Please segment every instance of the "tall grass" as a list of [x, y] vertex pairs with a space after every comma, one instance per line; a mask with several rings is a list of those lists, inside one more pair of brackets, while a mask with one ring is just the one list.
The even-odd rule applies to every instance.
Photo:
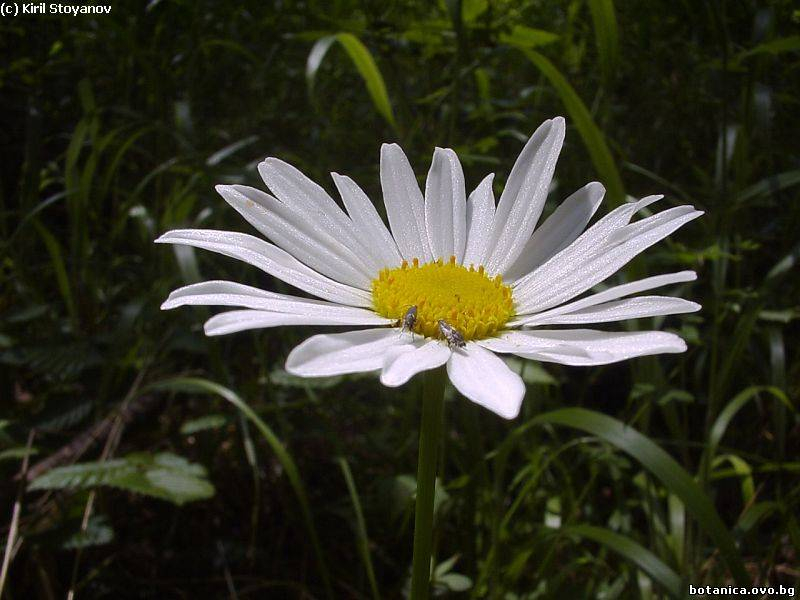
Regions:
[[[18, 541], [9, 545], [8, 598], [62, 598], [70, 589], [79, 597], [400, 597], [408, 583], [418, 414], [417, 384], [389, 391], [367, 376], [302, 381], [282, 371], [287, 352], [309, 333], [291, 327], [208, 340], [201, 333], [202, 309], [161, 314], [158, 306], [171, 288], [203, 278], [227, 278], [288, 292], [288, 288], [229, 260], [151, 244], [159, 233], [174, 226], [247, 229], [213, 192], [217, 182], [259, 183], [254, 165], [267, 154], [283, 157], [329, 188], [328, 171], [352, 175], [379, 205], [379, 143], [398, 140], [423, 174], [435, 145], [452, 145], [462, 157], [469, 185], [495, 170], [498, 192], [525, 139], [540, 121], [558, 113], [568, 116], [567, 140], [547, 209], [592, 178], [608, 188], [607, 208], [631, 196], [665, 192], [667, 204], [692, 202], [707, 214], [629, 267], [619, 278], [693, 267], [700, 279], [679, 291], [705, 307], [696, 315], [638, 324], [678, 331], [689, 343], [689, 352], [589, 370], [515, 362], [529, 389], [517, 421], [503, 422], [452, 393], [446, 404], [443, 476], [437, 488], [434, 579], [441, 595], [481, 598], [681, 598], [691, 585], [797, 584], [800, 547], [798, 433], [798, 242], [800, 185], [797, 15], [790, 3], [548, 2], [240, 3], [165, 1], [114, 8], [110, 17], [2, 19], [2, 147], [0, 223], [2, 256], [0, 467], [6, 476], [2, 504], [10, 522], [18, 489], [22, 491]], [[26, 492], [26, 478], [13, 479], [26, 455], [32, 475], [50, 477]]]

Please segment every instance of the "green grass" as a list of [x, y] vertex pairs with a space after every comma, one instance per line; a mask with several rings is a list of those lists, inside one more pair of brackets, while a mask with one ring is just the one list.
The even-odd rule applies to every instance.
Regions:
[[[10, 563], [7, 598], [83, 597], [400, 598], [410, 576], [420, 383], [389, 390], [369, 376], [300, 381], [281, 369], [289, 350], [312, 332], [294, 327], [205, 339], [200, 326], [210, 311], [189, 308], [162, 314], [158, 307], [171, 289], [201, 279], [230, 279], [283, 292], [290, 288], [232, 260], [151, 243], [173, 226], [250, 230], [213, 190], [216, 183], [260, 184], [255, 165], [266, 156], [281, 156], [331, 191], [330, 171], [351, 175], [381, 207], [378, 168], [380, 143], [399, 141], [422, 176], [436, 144], [459, 152], [470, 188], [492, 171], [498, 193], [526, 137], [545, 119], [561, 113], [569, 120], [566, 140], [547, 210], [592, 178], [610, 190], [602, 211], [630, 196], [664, 193], [663, 207], [691, 202], [707, 214], [638, 258], [619, 278], [692, 268], [700, 278], [679, 293], [704, 305], [700, 313], [640, 323], [681, 333], [690, 351], [589, 370], [531, 363], [521, 367], [528, 389], [520, 418], [507, 423], [448, 390], [434, 540], [436, 589], [442, 596], [503, 599], [683, 597], [690, 585], [798, 585], [800, 471], [798, 434], [800, 203], [800, 77], [799, 14], [791, 3], [539, 1], [233, 3], [167, 0], [136, 6], [115, 3], [109, 18], [7, 17], [0, 21], [2, 293], [0, 297], [0, 467], [7, 482], [0, 493], [4, 537], [10, 528], [23, 456], [34, 470], [67, 446], [78, 473], [104, 473], [113, 486], [88, 477], [68, 486], [54, 473], [21, 495], [20, 543]], [[111, 473], [116, 467], [157, 469], [166, 456], [202, 494], [148, 488], [141, 474]]]

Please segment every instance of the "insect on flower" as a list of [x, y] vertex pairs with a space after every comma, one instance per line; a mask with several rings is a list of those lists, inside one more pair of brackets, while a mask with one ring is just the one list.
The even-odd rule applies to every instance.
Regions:
[[450, 347], [466, 348], [466, 344], [462, 334], [454, 327], [441, 318], [438, 322], [439, 331], [442, 336], [447, 342]]
[[414, 328], [417, 318], [417, 305], [411, 305], [404, 314], [402, 318], [397, 321], [396, 325], [400, 326], [401, 332], [410, 331], [413, 337]]

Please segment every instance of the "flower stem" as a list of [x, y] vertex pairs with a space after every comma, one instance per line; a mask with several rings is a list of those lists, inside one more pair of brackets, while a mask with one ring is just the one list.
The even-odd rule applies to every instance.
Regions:
[[423, 384], [423, 401], [418, 454], [418, 466], [411, 589], [411, 600], [428, 600], [430, 588], [431, 558], [434, 511], [435, 483], [443, 417], [445, 372], [444, 366], [425, 372]]

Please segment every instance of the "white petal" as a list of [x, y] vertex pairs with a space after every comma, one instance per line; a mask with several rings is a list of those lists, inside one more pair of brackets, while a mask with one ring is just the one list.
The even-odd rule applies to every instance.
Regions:
[[392, 233], [402, 257], [409, 261], [416, 257], [423, 263], [430, 262], [432, 257], [429, 245], [425, 222], [424, 200], [410, 164], [402, 149], [396, 144], [383, 144], [381, 149], [380, 174], [384, 200]]
[[391, 268], [399, 266], [402, 260], [395, 241], [392, 237], [372, 202], [359, 186], [350, 178], [332, 172], [332, 177], [345, 205], [346, 209], [356, 228], [358, 235], [365, 245], [370, 248], [372, 252], [380, 263], [379, 268]]
[[446, 363], [452, 352], [446, 344], [436, 340], [421, 340], [417, 343], [404, 345], [396, 347], [385, 355], [381, 378], [383, 384], [390, 387], [396, 387], [402, 385], [419, 372], [436, 368]]
[[447, 365], [448, 376], [457, 390], [470, 400], [486, 408], [507, 419], [512, 419], [517, 416], [525, 393], [525, 386], [520, 376], [512, 371], [503, 361], [491, 352], [472, 342], [468, 342], [466, 348], [453, 351]]
[[385, 353], [394, 346], [407, 343], [409, 335], [400, 333], [397, 329], [381, 328], [333, 334], [316, 335], [306, 340], [292, 350], [286, 361], [286, 370], [292, 374], [304, 377], [318, 377], [360, 372], [376, 371], [382, 368]]
[[291, 255], [270, 243], [250, 235], [236, 232], [209, 230], [186, 229], [169, 231], [156, 240], [156, 243], [167, 243], [188, 245], [213, 251], [248, 263], [304, 291], [324, 299], [339, 303], [353, 306], [372, 307], [371, 295], [367, 292], [329, 279], [304, 265]]
[[535, 229], [525, 246], [520, 256], [504, 275], [506, 279], [512, 281], [527, 274], [573, 242], [581, 234], [602, 201], [606, 189], [598, 182], [591, 182], [567, 198], [539, 228]]
[[[567, 262], [563, 257], [554, 268], [555, 273], [544, 271], [549, 265], [550, 261], [532, 273], [536, 277], [532, 286], [524, 290], [515, 290], [515, 295], [518, 299], [518, 313], [523, 314], [540, 311], [560, 304], [584, 292], [607, 278], [620, 269], [637, 255], [673, 232], [686, 223], [702, 215], [703, 211], [693, 211], [677, 217], [665, 223], [660, 223], [613, 247], [601, 249], [583, 262]], [[553, 260], [561, 256], [559, 253]]]
[[463, 170], [455, 152], [450, 149], [436, 148], [426, 182], [425, 197], [425, 221], [430, 246], [434, 259], [443, 258], [446, 262], [450, 256], [455, 256], [457, 265], [462, 263], [466, 237], [466, 196]]
[[626, 225], [615, 231], [609, 237], [608, 244], [618, 244], [640, 235], [661, 225], [672, 221], [677, 218], [695, 212], [694, 207], [689, 205], [683, 205], [668, 209], [640, 220]]
[[193, 284], [174, 290], [160, 308], [165, 310], [188, 305], [199, 306], [234, 306], [263, 311], [296, 314], [296, 315], [332, 317], [350, 317], [362, 323], [366, 321], [370, 324], [393, 324], [394, 320], [378, 316], [371, 310], [322, 301], [276, 293], [228, 281], [215, 280]]
[[549, 310], [531, 315], [522, 315], [517, 319], [509, 324], [512, 327], [521, 325], [525, 326], [530, 325], [541, 324], [541, 319], [549, 319], [564, 314], [582, 310], [606, 302], [629, 295], [675, 283], [693, 281], [698, 277], [694, 271], [682, 271], [674, 273], [655, 276], [615, 286], [573, 302], [561, 305]]
[[341, 314], [337, 311], [329, 310], [326, 315], [312, 311], [305, 313], [301, 311], [293, 312], [278, 312], [259, 310], [234, 310], [218, 314], [206, 321], [204, 328], [206, 335], [210, 336], [223, 335], [246, 330], [291, 325], [330, 325], [335, 326], [350, 325], [354, 326], [387, 324], [387, 320], [366, 310], [363, 315]]
[[511, 353], [530, 359], [579, 366], [608, 364], [635, 357], [655, 354], [685, 352], [686, 343], [678, 335], [659, 331], [631, 332], [611, 332], [583, 329], [567, 329], [565, 330], [542, 330], [508, 331], [495, 338], [479, 341], [481, 345], [495, 352]]
[[545, 283], [551, 275], [560, 276], [565, 265], [580, 267], [594, 256], [605, 245], [612, 234], [627, 224], [636, 212], [664, 197], [657, 195], [644, 198], [638, 201], [626, 203], [613, 210], [599, 220], [573, 242], [549, 259], [542, 265], [527, 275], [514, 282], [516, 294], [521, 299], [529, 290], [531, 294], [538, 294], [537, 285], [548, 285]]
[[543, 209], [556, 163], [563, 143], [565, 132], [564, 118], [558, 117], [542, 124], [531, 137], [515, 163], [510, 174], [505, 188], [500, 198], [495, 216], [490, 257], [486, 266], [489, 273], [502, 274], [517, 260], [531, 235]]
[[477, 267], [485, 263], [492, 235], [495, 210], [495, 203], [492, 185], [494, 174], [489, 174], [470, 195], [466, 207], [467, 234], [465, 252], [463, 262], [465, 266], [473, 265]]
[[573, 325], [619, 321], [623, 320], [695, 312], [702, 308], [699, 304], [679, 298], [660, 296], [643, 296], [613, 301], [587, 308], [563, 314], [537, 318], [527, 325], [542, 325], [569, 324]]
[[216, 189], [220, 195], [256, 228], [280, 247], [311, 268], [337, 281], [367, 290], [378, 270], [368, 268], [351, 248], [329, 234], [306, 214], [297, 211], [273, 197], [257, 189], [244, 186], [230, 186], [218, 185]]
[[258, 170], [266, 184], [283, 203], [302, 216], [316, 229], [323, 231], [332, 238], [353, 249], [371, 268], [370, 276], [374, 275], [380, 267], [369, 246], [363, 244], [352, 221], [342, 210], [325, 190], [291, 165], [277, 158], [267, 158], [259, 164]]

